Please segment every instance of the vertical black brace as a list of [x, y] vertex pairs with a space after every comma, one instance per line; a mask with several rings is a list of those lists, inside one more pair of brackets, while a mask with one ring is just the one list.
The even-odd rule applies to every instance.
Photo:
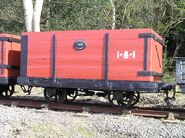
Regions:
[[52, 77], [54, 84], [56, 81], [56, 36], [54, 33], [52, 40]]
[[148, 53], [148, 38], [144, 38], [144, 71], [147, 71], [147, 67]]
[[107, 32], [105, 35], [105, 83], [107, 88], [108, 86], [108, 68], [109, 58], [108, 60], [109, 56], [109, 35]]
[[21, 38], [21, 56], [20, 71], [20, 76], [27, 76], [27, 64], [28, 60], [27, 62], [28, 54], [28, 36], [26, 35], [22, 35]]
[[[5, 64], [4, 63], [4, 40], [2, 40], [1, 55], [1, 65]], [[2, 69], [1, 69], [1, 73], [2, 75], [4, 70]]]

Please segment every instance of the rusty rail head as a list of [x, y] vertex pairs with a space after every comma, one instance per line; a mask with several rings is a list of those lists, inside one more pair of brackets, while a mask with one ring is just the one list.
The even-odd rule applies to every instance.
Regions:
[[20, 107], [25, 107], [34, 108], [38, 109], [45, 108], [53, 110], [64, 110], [80, 112], [87, 112], [100, 113], [119, 114], [132, 114], [138, 116], [148, 117], [159, 118], [169, 118], [170, 114], [174, 117], [171, 118], [175, 118], [184, 120], [185, 118], [185, 109], [174, 109], [160, 108], [140, 107], [133, 107], [132, 109], [128, 109], [126, 110], [114, 108], [108, 105], [95, 104], [85, 103], [49, 103], [43, 100], [22, 99], [18, 98], [11, 98], [9, 99], [0, 99], [0, 104], [2, 105], [6, 105]]

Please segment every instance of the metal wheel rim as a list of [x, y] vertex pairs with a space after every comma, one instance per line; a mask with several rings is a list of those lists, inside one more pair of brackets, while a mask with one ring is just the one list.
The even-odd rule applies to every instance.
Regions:
[[15, 88], [13, 85], [9, 85], [11, 86], [6, 86], [5, 88], [0, 91], [0, 96], [6, 98], [7, 98], [13, 95]]
[[66, 96], [66, 90], [64, 89], [57, 89], [56, 88], [55, 93], [51, 94], [49, 94], [46, 87], [44, 90], [44, 96], [47, 101], [52, 102], [63, 102]]
[[76, 89], [74, 89], [74, 93], [73, 94], [69, 93], [68, 92], [67, 90], [66, 99], [64, 100], [69, 101], [74, 101], [78, 95], [78, 90]]
[[120, 108], [129, 108], [127, 107], [131, 106], [133, 100], [134, 94], [134, 92], [123, 92], [123, 96], [121, 100], [114, 100], [113, 97], [113, 93], [115, 92], [111, 92], [108, 94], [108, 98], [110, 103], [113, 107]]
[[52, 95], [48, 93], [48, 88], [45, 88], [44, 91], [44, 96], [46, 100], [51, 102], [52, 101], [55, 99], [53, 98], [55, 95], [56, 94]]
[[140, 97], [140, 92], [136, 91], [138, 92], [134, 92], [133, 102], [132, 102], [131, 106], [132, 106], [136, 105], [139, 101]]

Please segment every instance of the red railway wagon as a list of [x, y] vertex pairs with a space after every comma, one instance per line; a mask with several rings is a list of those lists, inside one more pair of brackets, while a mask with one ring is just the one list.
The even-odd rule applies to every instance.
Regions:
[[17, 77], [19, 76], [20, 60], [20, 51], [21, 47], [20, 42], [20, 37], [14, 35], [6, 34], [0, 34], [0, 71], [0, 95], [3, 96], [10, 96], [13, 94], [14, 90], [14, 86], [17, 82]]
[[97, 30], [75, 31], [63, 31], [39, 32], [33, 32], [23, 33], [21, 39], [22, 43], [21, 56], [21, 65], [20, 76], [18, 79], [18, 83], [22, 85], [47, 87], [70, 88], [77, 88], [99, 90], [122, 91], [146, 91], [157, 92], [160, 88], [162, 72], [162, 50], [163, 40], [158, 34], [151, 29], [125, 29], [121, 30]]

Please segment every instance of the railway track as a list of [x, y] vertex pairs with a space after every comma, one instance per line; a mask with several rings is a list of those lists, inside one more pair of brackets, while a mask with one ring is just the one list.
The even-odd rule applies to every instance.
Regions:
[[87, 112], [100, 113], [119, 114], [130, 114], [138, 116], [148, 117], [159, 118], [174, 119], [178, 119], [185, 120], [185, 110], [183, 109], [172, 109], [160, 108], [140, 107], [135, 107], [125, 110], [114, 108], [108, 105], [95, 104], [85, 103], [75, 103], [77, 102], [69, 103], [53, 103], [55, 102], [49, 103], [43, 100], [37, 100], [18, 98], [9, 98], [7, 99], [0, 99], [0, 105], [3, 105], [21, 107], [36, 108], [38, 109], [45, 108], [53, 110], [64, 110], [80, 112]]

